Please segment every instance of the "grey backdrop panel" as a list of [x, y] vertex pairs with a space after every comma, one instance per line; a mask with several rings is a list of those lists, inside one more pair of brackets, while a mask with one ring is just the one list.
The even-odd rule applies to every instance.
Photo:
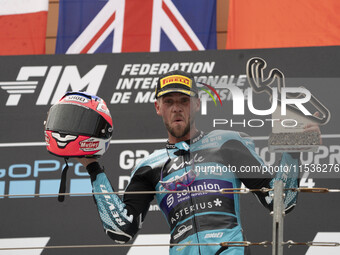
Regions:
[[[319, 98], [332, 112], [332, 118], [329, 124], [322, 128], [322, 133], [329, 136], [318, 153], [302, 155], [306, 162], [313, 163], [340, 164], [340, 156], [338, 126], [338, 109], [340, 47], [314, 47], [282, 49], [189, 52], [167, 53], [140, 53], [118, 54], [31, 56], [0, 57], [0, 194], [13, 194], [23, 192], [43, 193], [48, 190], [46, 181], [58, 181], [64, 161], [47, 153], [44, 146], [43, 122], [54, 98], [70, 89], [81, 88], [88, 91], [94, 91], [107, 102], [114, 121], [114, 132], [113, 141], [108, 152], [101, 160], [115, 190], [122, 190], [126, 184], [132, 165], [140, 158], [163, 146], [166, 135], [162, 122], [155, 113], [150, 97], [154, 90], [150, 84], [154, 78], [158, 76], [159, 67], [165, 68], [176, 63], [184, 63], [185, 70], [197, 71], [194, 75], [204, 80], [204, 76], [210, 76], [211, 86], [225, 74], [229, 82], [244, 78], [246, 61], [255, 55], [264, 58], [268, 64], [268, 69], [277, 67], [292, 81], [289, 86], [304, 86]], [[93, 200], [91, 196], [72, 196], [66, 198], [65, 203], [58, 203], [56, 197], [18, 198], [0, 198], [0, 239], [5, 238], [38, 237], [47, 236], [51, 238], [47, 245], [106, 244], [112, 244], [111, 240], [104, 234]], [[313, 239], [317, 232], [340, 232], [340, 224], [338, 219], [339, 205], [339, 196], [335, 194], [300, 194], [297, 208], [285, 218], [285, 240], [308, 241]], [[246, 195], [241, 198], [242, 219], [246, 237], [251, 241], [271, 240], [271, 216], [256, 200], [252, 195]], [[168, 233], [168, 228], [161, 213], [154, 209], [149, 212], [140, 234]], [[87, 177], [84, 169], [73, 162], [68, 177], [68, 189], [87, 191]], [[126, 254], [128, 249], [99, 248], [95, 249], [44, 250], [42, 254]], [[308, 179], [315, 182], [315, 187], [339, 188], [339, 180], [336, 175], [330, 179], [320, 178]], [[238, 127], [235, 129], [246, 132], [255, 137], [269, 135], [270, 128], [257, 129], [246, 127]], [[199, 124], [207, 128], [211, 122], [217, 109], [209, 101], [208, 110], [215, 113], [198, 117]], [[280, 157], [266, 152], [266, 140], [256, 140], [256, 144], [265, 160], [276, 160]], [[223, 101], [224, 106], [217, 110], [226, 118], [231, 118], [231, 101]], [[8, 82], [19, 82], [23, 87], [24, 93], [17, 88], [16, 92], [9, 94]], [[253, 247], [253, 254], [270, 254], [271, 248]], [[289, 250], [289, 254], [304, 254], [308, 247], [294, 247]], [[131, 98], [114, 104], [114, 100], [124, 93]], [[125, 80], [132, 88], [119, 89], [116, 85]], [[145, 97], [138, 103], [134, 103], [139, 92]], [[199, 68], [207, 64], [207, 70]], [[84, 188], [79, 187], [79, 183], [84, 183]], [[50, 190], [56, 189], [52, 184]], [[241, 86], [248, 87], [246, 82]], [[252, 117], [247, 114], [245, 118]]]

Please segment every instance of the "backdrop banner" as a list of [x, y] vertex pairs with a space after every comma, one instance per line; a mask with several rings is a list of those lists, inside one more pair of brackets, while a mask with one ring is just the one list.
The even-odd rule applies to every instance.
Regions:
[[[268, 137], [272, 130], [272, 124], [289, 125], [289, 120], [273, 120], [271, 114], [260, 115], [270, 108], [273, 102], [267, 93], [250, 94], [246, 71], [246, 66], [249, 59], [260, 56], [268, 65], [263, 71], [263, 79], [269, 79], [271, 70], [276, 67], [284, 74], [286, 87], [296, 88], [302, 86], [318, 99], [331, 113], [330, 121], [321, 128], [323, 141], [317, 152], [304, 152], [301, 156], [301, 187], [314, 187], [340, 188], [340, 151], [339, 114], [338, 110], [340, 90], [340, 47], [314, 47], [310, 48], [289, 48], [279, 49], [181, 52], [139, 53], [77, 55], [0, 56], [0, 247], [82, 245], [114, 244], [104, 232], [92, 196], [88, 195], [74, 195], [66, 197], [62, 204], [57, 201], [60, 180], [61, 172], [65, 164], [64, 160], [46, 152], [43, 129], [48, 110], [65, 92], [82, 90], [97, 95], [105, 100], [113, 117], [114, 131], [109, 150], [100, 160], [115, 190], [123, 191], [129, 181], [131, 170], [143, 158], [157, 149], [164, 148], [167, 133], [161, 119], [156, 113], [154, 107], [154, 91], [159, 75], [171, 70], [179, 69], [192, 73], [197, 81], [216, 88], [216, 93], [207, 89], [211, 95], [201, 89], [202, 108], [197, 117], [198, 127], [206, 132], [216, 129], [236, 130], [247, 133], [254, 139], [257, 151], [267, 165], [274, 165], [281, 155], [268, 152]], [[299, 194], [297, 207], [285, 217], [284, 239], [302, 242], [311, 241], [318, 235], [331, 241], [340, 234], [339, 203], [340, 195], [335, 193], [321, 194]], [[257, 242], [271, 240], [272, 217], [253, 195], [247, 194], [241, 197], [242, 222], [247, 240]], [[166, 243], [169, 239], [169, 229], [155, 201], [153, 201], [142, 229], [131, 243]], [[33, 250], [31, 254], [130, 254], [167, 254], [168, 247], [150, 248], [90, 248], [48, 249]], [[91, 193], [91, 184], [86, 170], [74, 160], [70, 160], [67, 184], [69, 193]], [[289, 249], [289, 254], [313, 254], [313, 247], [297, 246]], [[271, 254], [271, 248], [252, 247], [253, 254]], [[301, 106], [313, 114], [315, 109], [307, 103]], [[6, 195], [19, 195], [39, 194], [39, 196], [6, 197]], [[274, 81], [270, 86], [274, 91], [278, 85]], [[286, 95], [279, 90], [278, 100]], [[334, 254], [339, 254], [339, 247], [334, 247]], [[21, 250], [14, 254], [28, 254]], [[333, 251], [328, 247], [327, 255]], [[9, 251], [0, 251], [3, 255]]]

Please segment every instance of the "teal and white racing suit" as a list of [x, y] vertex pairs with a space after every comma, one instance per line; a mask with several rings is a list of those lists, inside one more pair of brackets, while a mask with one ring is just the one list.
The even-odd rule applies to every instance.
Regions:
[[[283, 181], [286, 188], [298, 188], [298, 173], [299, 153], [292, 154], [284, 153], [278, 165], [281, 170], [273, 174], [265, 173], [264, 163], [256, 153], [253, 141], [243, 133], [221, 130], [216, 130], [206, 134], [202, 133], [192, 140], [168, 145], [163, 149], [157, 150], [149, 156], [145, 158], [135, 167], [126, 191], [166, 191], [160, 181], [161, 177], [163, 182], [174, 180], [190, 171], [194, 170], [196, 177], [188, 187], [180, 185], [177, 186], [177, 190], [183, 190], [183, 193], [162, 193], [156, 195], [157, 202], [169, 225], [171, 236], [170, 242], [174, 244], [183, 244], [183, 246], [174, 246], [170, 248], [170, 254], [201, 255], [211, 254], [238, 255], [246, 254], [245, 247], [197, 246], [185, 246], [185, 244], [192, 244], [217, 243], [244, 240], [240, 219], [240, 209], [239, 194], [223, 194], [219, 192], [203, 192], [208, 190], [219, 190], [225, 188], [240, 188], [242, 183], [249, 189], [272, 188], [274, 181], [278, 179]], [[125, 194], [123, 200], [116, 195], [94, 195], [105, 231], [113, 239], [119, 242], [127, 242], [136, 234], [149, 208], [150, 202], [154, 199], [155, 194]], [[108, 179], [98, 163], [92, 163], [87, 168], [92, 179], [93, 192], [112, 192], [113, 190]], [[295, 205], [298, 192], [286, 191], [285, 202], [286, 212], [291, 210]], [[270, 210], [272, 209], [272, 198], [268, 192], [254, 192], [261, 203]], [[187, 191], [202, 191], [202, 192], [188, 193]]]

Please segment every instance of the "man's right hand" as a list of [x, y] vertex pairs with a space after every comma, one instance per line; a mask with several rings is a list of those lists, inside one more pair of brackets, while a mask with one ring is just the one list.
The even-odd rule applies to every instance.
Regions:
[[95, 158], [89, 158], [84, 157], [80, 158], [76, 158], [76, 160], [80, 163], [86, 168], [90, 163], [97, 162], [97, 159]]

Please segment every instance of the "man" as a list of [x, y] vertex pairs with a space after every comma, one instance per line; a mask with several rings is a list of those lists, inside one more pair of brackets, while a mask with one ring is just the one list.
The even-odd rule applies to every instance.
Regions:
[[[244, 241], [240, 223], [239, 194], [222, 194], [218, 192], [211, 193], [203, 191], [210, 190], [219, 190], [225, 188], [240, 188], [242, 182], [249, 188], [272, 188], [275, 179], [284, 180], [285, 188], [298, 188], [298, 172], [277, 173], [274, 179], [270, 176], [256, 175], [240, 172], [241, 166], [264, 166], [263, 162], [256, 153], [252, 140], [244, 134], [237, 132], [221, 130], [215, 130], [207, 134], [198, 130], [195, 124], [195, 114], [200, 110], [200, 101], [198, 97], [198, 91], [193, 77], [187, 73], [179, 71], [175, 71], [162, 75], [159, 79], [156, 91], [156, 100], [155, 105], [156, 113], [161, 116], [168, 133], [168, 142], [164, 149], [158, 150], [144, 159], [135, 167], [126, 191], [170, 191], [156, 195], [158, 203], [169, 225], [171, 233], [171, 243], [184, 245], [170, 247], [170, 254], [201, 255], [211, 254], [240, 255], [246, 252], [244, 247], [198, 246], [185, 246], [185, 244], [196, 244]], [[125, 194], [123, 201], [117, 195], [94, 195], [96, 202], [105, 231], [110, 237], [118, 242], [127, 242], [135, 235], [144, 219], [154, 195], [150, 194]], [[94, 192], [112, 192], [113, 190], [102, 168], [95, 159], [83, 158], [79, 160], [87, 169], [91, 177]], [[280, 165], [298, 169], [299, 153], [291, 154], [283, 153]], [[296, 201], [296, 192], [286, 191], [285, 205], [286, 211], [290, 211], [294, 206]], [[256, 192], [260, 202], [270, 210], [272, 207], [272, 198], [269, 193]], [[208, 170], [212, 167], [225, 170], [218, 172]], [[184, 190], [183, 193], [170, 193], [174, 190]], [[230, 166], [237, 170], [231, 172]], [[194, 191], [193, 193], [185, 192], [185, 190]]]

